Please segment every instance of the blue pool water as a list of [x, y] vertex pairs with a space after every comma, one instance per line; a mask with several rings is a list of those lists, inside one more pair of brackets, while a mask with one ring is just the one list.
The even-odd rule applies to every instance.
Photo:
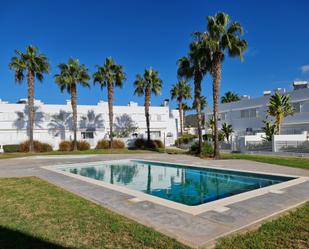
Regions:
[[188, 205], [193, 206], [213, 201], [244, 192], [272, 185], [293, 179], [289, 177], [241, 172], [208, 168], [189, 167], [184, 165], [159, 163], [134, 160], [107, 163], [102, 162], [102, 165], [61, 168], [64, 171], [117, 185], [119, 185], [155, 196]]

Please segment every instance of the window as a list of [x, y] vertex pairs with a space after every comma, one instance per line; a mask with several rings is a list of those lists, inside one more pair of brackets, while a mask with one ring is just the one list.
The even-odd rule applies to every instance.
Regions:
[[[154, 138], [160, 138], [161, 136], [161, 131], [150, 131], [150, 136]], [[147, 135], [147, 130], [146, 133]]]
[[301, 103], [299, 102], [295, 103], [292, 103], [293, 109], [294, 107], [294, 112], [296, 113], [300, 113], [301, 111]]
[[84, 131], [86, 132], [81, 132], [81, 135], [83, 139], [93, 139], [94, 137], [94, 132], [92, 131]]
[[227, 118], [227, 113], [221, 113], [220, 116], [221, 121], [222, 120], [226, 120]]
[[241, 110], [241, 118], [256, 118], [257, 116], [257, 109], [255, 108], [251, 108], [253, 109]]
[[173, 133], [169, 132], [168, 132], [166, 136], [169, 137], [173, 137]]

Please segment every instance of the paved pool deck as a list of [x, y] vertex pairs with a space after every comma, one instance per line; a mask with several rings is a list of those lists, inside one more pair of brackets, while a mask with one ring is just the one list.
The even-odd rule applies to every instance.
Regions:
[[298, 169], [243, 160], [207, 160], [185, 155], [176, 155], [160, 154], [156, 154], [97, 155], [65, 156], [42, 156], [0, 160], [0, 177], [11, 177], [36, 176], [51, 183], [77, 194], [96, 203], [145, 225], [149, 226], [190, 246], [196, 248], [212, 247], [217, 239], [228, 234], [249, 229], [256, 226], [267, 219], [277, 216], [304, 203], [309, 200], [309, 180], [286, 188], [281, 191], [268, 192], [262, 195], [254, 197], [225, 206], [225, 208], [220, 207], [216, 210], [211, 210], [194, 215], [148, 201], [143, 201], [135, 202], [129, 201], [136, 196], [126, 194], [78, 179], [42, 168], [42, 166], [52, 166], [76, 163], [80, 163], [126, 159], [137, 159], [163, 161], [174, 163], [181, 163], [260, 172], [290, 175], [297, 175], [303, 177], [309, 177], [309, 170]]

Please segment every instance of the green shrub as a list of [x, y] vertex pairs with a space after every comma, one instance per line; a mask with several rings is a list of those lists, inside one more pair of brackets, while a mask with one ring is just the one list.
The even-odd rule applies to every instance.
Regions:
[[6, 153], [10, 153], [19, 152], [19, 145], [17, 144], [13, 144], [9, 145], [3, 145], [3, 151]]
[[59, 144], [59, 151], [71, 151], [71, 141], [61, 141]]
[[96, 149], [108, 149], [109, 147], [109, 141], [105, 139], [102, 139], [98, 141], [96, 147]]
[[[34, 144], [34, 151], [37, 152], [49, 152], [53, 150], [51, 145], [34, 140], [33, 142]], [[19, 144], [19, 151], [22, 152], [29, 152], [29, 147], [30, 143], [29, 140], [26, 141]]]
[[[203, 142], [202, 147], [201, 155], [207, 157], [212, 156], [213, 154], [213, 146], [210, 144], [206, 142]], [[198, 153], [198, 142], [194, 143], [190, 148], [190, 151], [188, 151], [192, 154], [197, 155]]]
[[134, 142], [134, 148], [139, 149], [145, 149], [145, 139], [141, 138], [137, 138]]
[[[79, 140], [81, 141], [77, 141], [77, 150], [82, 151], [89, 150], [90, 148], [90, 146], [89, 142], [88, 142], [84, 140]], [[72, 142], [72, 151], [73, 149], [73, 140]]]
[[188, 144], [194, 140], [196, 137], [197, 139], [197, 135], [187, 134], [185, 134], [175, 140], [176, 147], [177, 146], [179, 146], [183, 144]]
[[137, 149], [145, 149], [156, 150], [164, 148], [164, 145], [161, 140], [152, 140], [148, 141], [147, 139], [139, 138], [135, 140], [134, 144], [134, 148]]

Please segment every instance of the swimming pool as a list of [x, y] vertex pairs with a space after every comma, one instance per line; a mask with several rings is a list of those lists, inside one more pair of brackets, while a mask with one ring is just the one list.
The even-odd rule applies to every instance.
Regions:
[[242, 193], [258, 189], [280, 183], [294, 179], [296, 179], [292, 177], [253, 173], [239, 171], [189, 166], [185, 165], [137, 160], [119, 160], [121, 161], [107, 162], [77, 166], [66, 166], [59, 168], [61, 171], [93, 179], [107, 183], [120, 186], [171, 201], [190, 206], [196, 206]]

